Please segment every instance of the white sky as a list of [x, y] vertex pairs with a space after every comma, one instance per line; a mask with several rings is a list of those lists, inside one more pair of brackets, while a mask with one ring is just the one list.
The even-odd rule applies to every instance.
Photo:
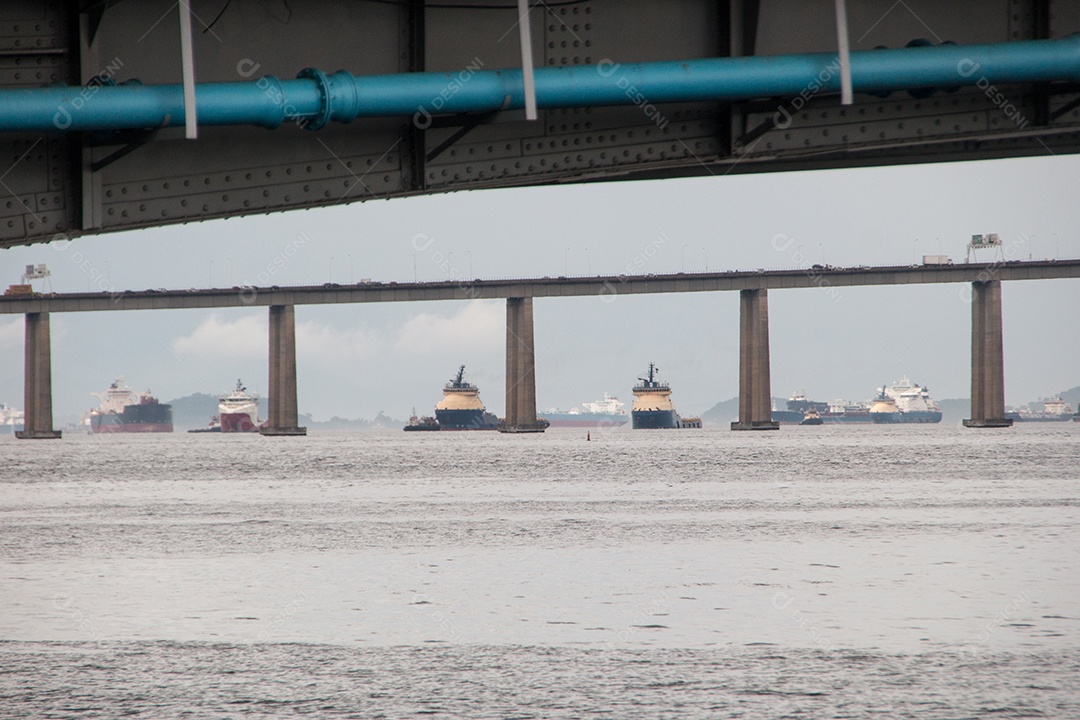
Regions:
[[[971, 233], [998, 232], [1017, 258], [1080, 257], [1080, 158], [1065, 156], [1000, 161], [470, 192], [358, 204], [83, 238], [70, 243], [0, 250], [0, 283], [17, 282], [25, 263], [48, 263], [53, 290], [177, 288], [237, 285], [409, 280], [417, 278], [539, 276], [688, 271], [792, 267], [820, 262], [838, 265], [908, 264], [923, 254], [946, 254], [961, 262]], [[371, 417], [381, 410], [401, 419], [414, 407], [428, 413], [441, 396], [441, 386], [463, 362], [490, 411], [503, 412], [505, 310], [503, 301], [297, 307], [299, 408], [317, 419]], [[802, 388], [815, 399], [868, 399], [875, 387], [906, 374], [940, 398], [969, 397], [970, 309], [960, 285], [772, 291], [770, 305], [773, 395], [785, 397]], [[539, 299], [535, 305], [538, 407], [569, 407], [610, 392], [629, 402], [635, 378], [654, 360], [672, 387], [679, 411], [693, 415], [738, 393], [738, 293], [601, 298]], [[57, 423], [76, 418], [96, 403], [89, 393], [101, 390], [118, 374], [136, 389], [150, 388], [163, 400], [198, 392], [222, 394], [241, 376], [250, 388], [266, 394], [267, 310], [259, 309], [61, 314], [52, 317], [54, 410]], [[1080, 335], [1076, 331], [1080, 283], [1064, 280], [1006, 283], [1003, 290], [1007, 404], [1021, 404], [1080, 384]], [[22, 406], [23, 319], [0, 315], [0, 402]]]

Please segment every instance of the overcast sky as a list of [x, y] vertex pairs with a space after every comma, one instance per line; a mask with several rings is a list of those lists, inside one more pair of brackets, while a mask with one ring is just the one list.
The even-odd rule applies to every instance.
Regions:
[[[405, 280], [418, 279], [665, 272], [808, 266], [911, 263], [923, 254], [946, 254], [961, 262], [971, 233], [997, 232], [1014, 258], [1080, 257], [1080, 158], [1065, 156], [967, 163], [482, 191], [384, 201], [81, 238], [69, 243], [0, 250], [0, 281], [17, 282], [25, 263], [48, 263], [53, 290], [130, 289]], [[458, 365], [464, 364], [490, 411], [503, 413], [505, 303], [501, 301], [297, 307], [299, 409], [317, 419], [372, 417], [380, 410], [403, 419], [413, 407], [429, 413]], [[906, 376], [928, 387], [936, 399], [970, 396], [970, 308], [963, 285], [919, 286], [772, 291], [769, 297], [773, 395], [785, 397], [801, 389], [814, 399], [868, 400], [877, 386]], [[738, 294], [714, 293], [600, 298], [542, 299], [535, 301], [538, 407], [570, 407], [610, 392], [628, 402], [636, 378], [654, 361], [674, 389], [673, 399], [682, 414], [697, 414], [738, 392]], [[221, 394], [241, 376], [250, 389], [266, 394], [267, 310], [248, 309], [60, 314], [52, 316], [54, 410], [58, 424], [82, 415], [116, 374], [165, 400], [197, 392]], [[1080, 384], [1080, 335], [1076, 331], [1080, 282], [1061, 280], [1006, 283], [1003, 290], [1007, 404], [1021, 404]], [[0, 315], [0, 401], [22, 407], [23, 318]]]

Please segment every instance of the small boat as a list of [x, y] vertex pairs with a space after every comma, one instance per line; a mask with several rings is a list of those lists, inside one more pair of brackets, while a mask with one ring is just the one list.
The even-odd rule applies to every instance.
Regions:
[[220, 420], [218, 416], [213, 416], [206, 427], [200, 428], [189, 429], [187, 433], [219, 433], [223, 431], [220, 424]]
[[403, 429], [406, 431], [437, 431], [441, 429], [437, 419], [429, 416], [418, 417], [414, 407], [412, 413], [407, 425]]
[[824, 422], [819, 412], [813, 409], [809, 409], [805, 413], [800, 425], [822, 425]]

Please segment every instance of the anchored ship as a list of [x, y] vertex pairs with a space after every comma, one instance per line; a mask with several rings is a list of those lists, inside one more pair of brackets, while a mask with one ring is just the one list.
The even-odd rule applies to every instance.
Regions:
[[0, 402], [0, 431], [4, 434], [11, 434], [24, 431], [24, 412], [16, 409]]
[[890, 386], [879, 387], [879, 393], [869, 411], [871, 422], [881, 424], [906, 423], [939, 423], [942, 418], [940, 407], [930, 398], [927, 387], [913, 384], [906, 376]]
[[90, 429], [92, 433], [130, 433], [173, 432], [172, 409], [170, 405], [162, 404], [148, 391], [136, 394], [128, 388], [122, 386], [123, 378], [117, 378], [106, 391], [92, 394], [100, 399], [100, 407], [90, 412]]
[[234, 432], [258, 432], [260, 423], [258, 416], [258, 406], [259, 396], [248, 394], [240, 379], [238, 379], [234, 390], [230, 394], [219, 397], [218, 418], [221, 432], [229, 433]]
[[1043, 401], [1043, 411], [1032, 411], [1028, 409], [1021, 409], [1015, 412], [1007, 412], [1005, 417], [1022, 422], [1054, 422], [1067, 421], [1074, 418], [1072, 407], [1058, 396]]
[[574, 408], [569, 410], [549, 409], [543, 413], [544, 418], [548, 420], [551, 427], [617, 427], [626, 424], [629, 419], [625, 410], [625, 403], [605, 392], [600, 401], [582, 403], [582, 409]]
[[807, 413], [813, 411], [819, 415], [823, 423], [870, 423], [870, 405], [866, 403], [853, 403], [843, 399], [838, 399], [828, 402], [808, 400], [802, 391], [794, 394], [787, 400], [787, 410], [772, 409], [772, 420], [784, 424], [801, 424]]
[[449, 430], [497, 430], [500, 422], [495, 415], [487, 412], [479, 397], [479, 389], [474, 385], [464, 380], [465, 365], [461, 365], [455, 377], [450, 380], [443, 389], [444, 397], [436, 406], [435, 413], [440, 429]]
[[647, 377], [639, 378], [639, 384], [633, 387], [634, 400], [631, 413], [633, 429], [701, 428], [701, 418], [681, 418], [676, 411], [670, 398], [671, 392], [670, 386], [659, 381], [658, 370], [654, 363], [650, 363]]

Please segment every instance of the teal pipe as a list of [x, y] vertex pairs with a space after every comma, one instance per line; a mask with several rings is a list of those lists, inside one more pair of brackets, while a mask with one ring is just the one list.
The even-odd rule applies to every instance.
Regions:
[[[410, 116], [423, 128], [433, 115], [523, 108], [522, 72], [518, 69], [488, 70], [469, 68], [456, 73], [417, 73], [358, 77], [342, 70], [328, 75], [316, 69], [303, 70], [294, 81], [265, 77], [254, 81], [199, 84], [195, 92], [199, 125], [250, 125], [273, 128], [292, 121], [314, 130], [332, 121], [347, 122], [360, 117]], [[840, 78], [836, 54], [808, 54], [786, 56], [700, 59], [683, 61], [625, 64], [603, 61], [598, 65], [539, 68], [535, 72], [537, 104], [542, 108], [632, 105], [697, 101], [728, 101], [840, 92]], [[1080, 34], [1065, 38], [972, 46], [943, 45], [862, 51], [851, 54], [851, 72], [854, 91], [868, 93], [978, 85], [1080, 80]], [[158, 128], [185, 125], [182, 85], [124, 85], [0, 90], [0, 131], [77, 131]]]

